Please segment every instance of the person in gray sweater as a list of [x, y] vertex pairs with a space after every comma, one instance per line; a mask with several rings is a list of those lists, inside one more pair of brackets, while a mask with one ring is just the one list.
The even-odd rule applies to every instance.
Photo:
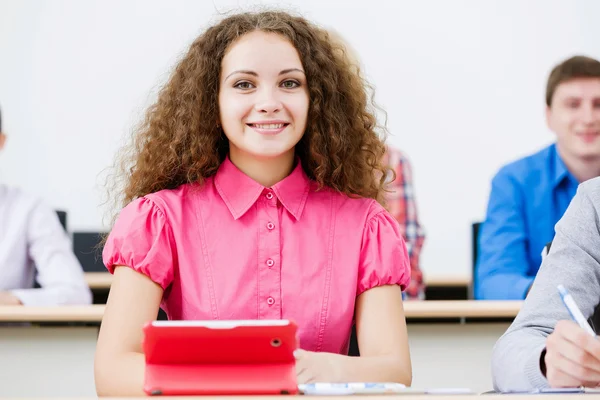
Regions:
[[505, 334], [495, 344], [492, 357], [492, 371], [495, 390], [500, 392], [521, 391], [551, 387], [595, 387], [600, 385], [600, 341], [573, 322], [559, 295], [557, 285], [564, 284], [595, 331], [600, 327], [600, 312], [597, 312], [600, 301], [600, 178], [595, 178], [582, 183], [564, 215], [555, 228], [556, 233], [549, 253], [543, 261], [530, 292], [516, 318]]

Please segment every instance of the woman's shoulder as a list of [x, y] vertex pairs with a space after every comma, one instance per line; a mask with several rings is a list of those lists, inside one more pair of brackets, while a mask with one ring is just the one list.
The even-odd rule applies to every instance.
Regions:
[[196, 197], [201, 197], [207, 193], [212, 181], [212, 178], [207, 178], [202, 184], [196, 183], [186, 183], [172, 189], [165, 189], [145, 195], [143, 199], [150, 201], [160, 208], [178, 207]]
[[378, 214], [386, 211], [384, 207], [374, 199], [360, 196], [350, 196], [346, 194], [330, 188], [325, 188], [321, 190], [313, 192], [315, 196], [315, 201], [326, 201], [326, 197], [331, 197], [337, 213], [343, 217], [346, 216], [355, 218], [362, 215], [366, 220], [370, 220]]
[[202, 197], [206, 196], [209, 180], [208, 178], [203, 184], [193, 183], [186, 183], [172, 189], [164, 189], [151, 193], [145, 195], [134, 200], [126, 206], [124, 211], [129, 214], [139, 215], [144, 214], [157, 214], [170, 221], [171, 224], [188, 219], [190, 213], [194, 213], [196, 208], [194, 204], [199, 201], [202, 201]]

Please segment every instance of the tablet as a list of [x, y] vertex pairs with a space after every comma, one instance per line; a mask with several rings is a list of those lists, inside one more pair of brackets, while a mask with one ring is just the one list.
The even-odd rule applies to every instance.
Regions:
[[296, 324], [289, 320], [222, 320], [220, 321], [154, 321], [147, 323], [144, 327], [143, 349], [146, 361], [144, 391], [149, 395], [260, 394], [297, 394], [297, 385], [293, 352], [298, 346]]

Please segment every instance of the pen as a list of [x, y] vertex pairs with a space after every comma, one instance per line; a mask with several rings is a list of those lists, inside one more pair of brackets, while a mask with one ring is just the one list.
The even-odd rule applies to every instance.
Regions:
[[591, 335], [595, 337], [596, 334], [589, 324], [572, 297], [565, 287], [561, 284], [557, 286], [557, 287], [562, 300], [570, 315], [573, 320], [579, 324], [579, 326], [585, 330]]

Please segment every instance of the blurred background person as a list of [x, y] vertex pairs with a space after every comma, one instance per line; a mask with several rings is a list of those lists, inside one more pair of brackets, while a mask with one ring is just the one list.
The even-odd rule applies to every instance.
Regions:
[[536, 153], [504, 166], [493, 179], [486, 217], [479, 236], [479, 254], [475, 277], [475, 291], [477, 299], [500, 300], [521, 300], [525, 298], [540, 266], [542, 249], [554, 238], [554, 227], [564, 213], [575, 194], [579, 184], [600, 175], [600, 61], [584, 56], [574, 56], [555, 66], [549, 75], [546, 91], [546, 122], [549, 129], [556, 134], [556, 142]]
[[[420, 253], [425, 240], [425, 232], [418, 218], [417, 205], [412, 175], [412, 168], [408, 158], [402, 151], [387, 144], [386, 153], [383, 160], [395, 173], [395, 178], [390, 176], [385, 197], [386, 201], [386, 208], [399, 224], [401, 233], [405, 241], [410, 259], [411, 273], [411, 280], [409, 285], [403, 293], [403, 299], [425, 299], [425, 285], [422, 271], [420, 267]], [[357, 53], [347, 41], [335, 29], [328, 29], [331, 40], [339, 46], [344, 49], [347, 58], [360, 72], [361, 66]], [[369, 86], [365, 81], [365, 89], [370, 90]]]
[[[84, 278], [82, 269], [72, 250], [71, 243], [64, 229], [61, 225], [56, 212], [39, 199], [18, 189], [0, 183], [0, 305], [20, 305], [41, 306], [87, 304], [91, 303], [91, 292]], [[0, 153], [4, 148], [7, 138], [2, 129], [2, 119], [0, 113]], [[35, 280], [39, 284], [40, 288], [34, 288]]]

